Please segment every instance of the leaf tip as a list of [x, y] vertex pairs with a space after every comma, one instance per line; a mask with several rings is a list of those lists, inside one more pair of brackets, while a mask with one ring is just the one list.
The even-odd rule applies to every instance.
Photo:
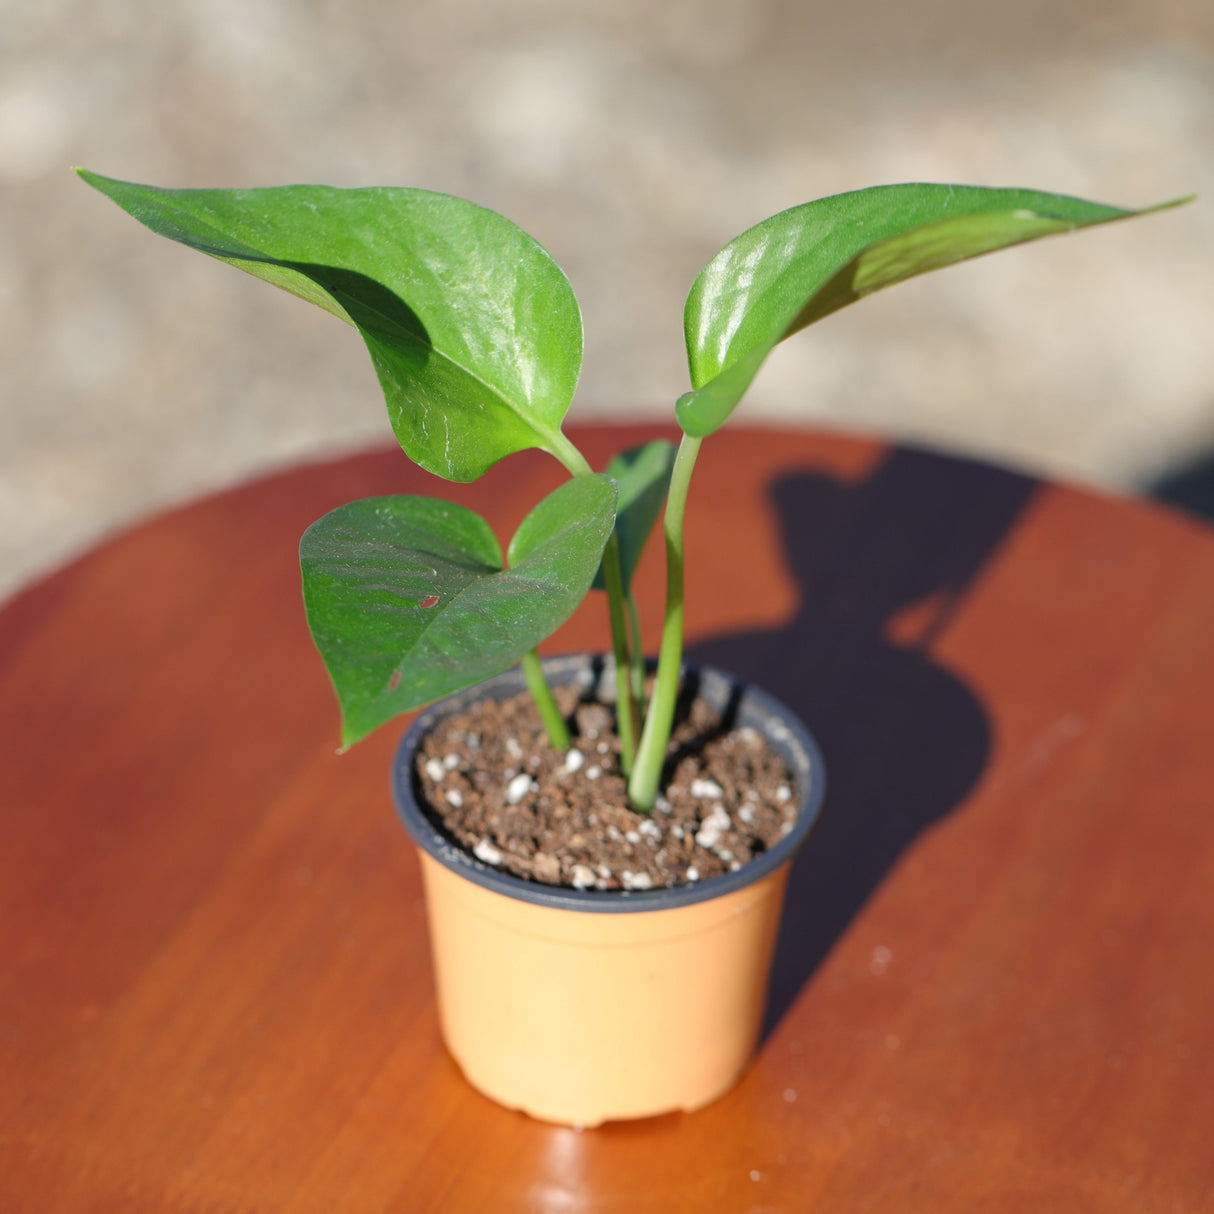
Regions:
[[336, 754], [340, 756], [347, 754], [354, 745], [365, 737], [369, 731], [364, 728], [360, 728], [354, 725], [344, 713], [341, 721], [340, 742]]
[[1147, 209], [1149, 211], [1159, 211], [1176, 208], [1196, 202], [1199, 198], [1199, 194], [1195, 192], [1173, 199], [1169, 200]]
[[72, 171], [83, 181], [88, 185], [111, 198], [110, 188], [122, 184], [114, 179], [95, 172], [85, 167], [77, 165], [72, 167]]

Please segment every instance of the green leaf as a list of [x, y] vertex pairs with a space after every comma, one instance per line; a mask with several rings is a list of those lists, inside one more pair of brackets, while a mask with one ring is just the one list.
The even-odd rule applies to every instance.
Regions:
[[678, 420], [687, 434], [703, 438], [724, 424], [773, 347], [793, 333], [872, 292], [929, 271], [1019, 243], [1177, 205], [1182, 199], [1141, 211], [1126, 210], [1069, 197], [1025, 190], [905, 183], [827, 197], [775, 215], [734, 239], [706, 266], [693, 285], [686, 304], [684, 322], [693, 391], [682, 397], [676, 407]]
[[[675, 446], [667, 440], [661, 439], [618, 453], [604, 471], [616, 482], [619, 492], [616, 525], [624, 593], [628, 593], [631, 580], [650, 534], [663, 507], [675, 456]], [[605, 590], [602, 569], [595, 576], [593, 589]]]
[[321, 518], [306, 531], [299, 546], [305, 606], [313, 637], [328, 670], [342, 709], [342, 745], [347, 747], [397, 715], [502, 672], [559, 627], [585, 597], [614, 521], [616, 488], [604, 474], [571, 479], [542, 501], [524, 520], [511, 545], [512, 566], [503, 571], [500, 548], [486, 521], [470, 510], [439, 499], [411, 496], [377, 497], [348, 504]]
[[123, 182], [80, 170], [81, 177], [155, 232], [233, 265], [320, 306], [359, 329], [375, 365], [395, 433], [407, 454], [428, 471], [451, 480], [470, 481], [508, 454], [534, 446], [564, 458], [569, 444], [559, 430], [576, 388], [582, 353], [581, 319], [575, 297], [562, 271], [537, 242], [501, 215], [461, 199], [418, 189], [296, 186], [243, 190], [169, 190]]

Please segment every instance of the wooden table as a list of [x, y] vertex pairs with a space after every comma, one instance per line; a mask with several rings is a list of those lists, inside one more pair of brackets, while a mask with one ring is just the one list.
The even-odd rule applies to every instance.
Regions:
[[[338, 758], [336, 709], [302, 620], [294, 552], [300, 531], [322, 512], [356, 496], [437, 488], [393, 449], [284, 473], [149, 521], [23, 593], [0, 613], [0, 1203], [4, 1212], [485, 1211], [1212, 1211], [1214, 1203], [1214, 533], [1162, 508], [1048, 485], [938, 456], [817, 434], [734, 429], [705, 445], [691, 494], [688, 625], [694, 653], [766, 685], [798, 710], [821, 739], [831, 776], [825, 820], [795, 872], [766, 1038], [753, 1068], [732, 1094], [705, 1111], [577, 1133], [496, 1108], [464, 1083], [438, 1041], [416, 860], [388, 800], [391, 727]], [[507, 533], [560, 470], [531, 452], [456, 493]], [[551, 642], [554, 650], [604, 646], [603, 604], [592, 601]], [[575, 436], [594, 462], [655, 429], [584, 429]], [[656, 637], [661, 570], [648, 559], [640, 589], [648, 635]]]

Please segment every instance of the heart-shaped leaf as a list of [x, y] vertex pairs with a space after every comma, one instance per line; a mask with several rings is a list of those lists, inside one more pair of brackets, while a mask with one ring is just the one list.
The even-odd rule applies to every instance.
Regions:
[[511, 567], [503, 570], [500, 547], [487, 523], [472, 510], [438, 499], [414, 496], [379, 497], [353, 502], [321, 518], [306, 531], [299, 546], [305, 605], [313, 638], [327, 667], [342, 709], [342, 745], [347, 747], [397, 715], [502, 672], [559, 627], [585, 597], [613, 525], [617, 493], [611, 479], [599, 474], [571, 479], [543, 500], [524, 520], [510, 545]]
[[[627, 450], [615, 455], [604, 472], [616, 482], [619, 492], [616, 527], [624, 593], [628, 593], [631, 580], [650, 534], [663, 507], [675, 456], [675, 446], [667, 440], [659, 439], [639, 447]], [[593, 589], [606, 590], [602, 569], [595, 576]]]
[[787, 210], [755, 226], [732, 241], [703, 270], [692, 287], [685, 308], [685, 330], [693, 391], [680, 398], [676, 410], [681, 427], [693, 437], [706, 437], [726, 421], [774, 345], [809, 324], [872, 292], [931, 270], [1040, 237], [1142, 214], [1160, 207], [1134, 211], [1036, 191], [927, 184], [881, 186], [829, 197]]
[[454, 481], [471, 481], [507, 454], [533, 446], [562, 457], [570, 449], [559, 428], [577, 387], [582, 348], [581, 318], [573, 292], [562, 271], [539, 244], [504, 217], [462, 199], [418, 189], [294, 186], [244, 190], [169, 190], [123, 182], [79, 170], [84, 179], [154, 231], [231, 264], [320, 306], [359, 328], [376, 368], [394, 431], [407, 454], [428, 471]]

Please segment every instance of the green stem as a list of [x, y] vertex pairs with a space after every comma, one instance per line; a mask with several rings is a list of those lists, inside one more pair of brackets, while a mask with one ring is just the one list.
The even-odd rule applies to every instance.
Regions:
[[559, 751], [569, 750], [571, 743], [568, 729], [542, 668], [538, 651], [533, 649], [522, 657], [521, 666], [528, 685], [553, 748]]
[[546, 448], [566, 469], [573, 476], [587, 475], [593, 471], [588, 462], [578, 449], [562, 432], [558, 431], [551, 439], [551, 445]]
[[[621, 769], [627, 777], [632, 770], [640, 733], [640, 696], [634, 695], [630, 676], [631, 656], [625, 607], [625, 600], [617, 537], [614, 528], [603, 553], [602, 563], [612, 637], [612, 644], [616, 670], [617, 722], [621, 748]], [[585, 458], [563, 433], [558, 431], [548, 449], [574, 477], [589, 474], [593, 471]]]
[[616, 680], [617, 706], [617, 725], [621, 750], [620, 759], [623, 775], [628, 776], [633, 770], [639, 737], [639, 706], [634, 696], [630, 674], [630, 657], [624, 595], [617, 537], [614, 529], [607, 542], [602, 561], [611, 627]]
[[630, 588], [625, 595], [625, 603], [628, 613], [630, 632], [632, 693], [638, 705], [643, 702], [645, 669], [644, 652], [639, 615], [633, 594]]
[[669, 486], [664, 521], [667, 568], [666, 606], [656, 681], [628, 791], [632, 806], [641, 813], [651, 810], [656, 800], [665, 754], [671, 733], [680, 680], [683, 652], [684, 583], [683, 521], [690, 479], [701, 440], [685, 434], [678, 449]]

